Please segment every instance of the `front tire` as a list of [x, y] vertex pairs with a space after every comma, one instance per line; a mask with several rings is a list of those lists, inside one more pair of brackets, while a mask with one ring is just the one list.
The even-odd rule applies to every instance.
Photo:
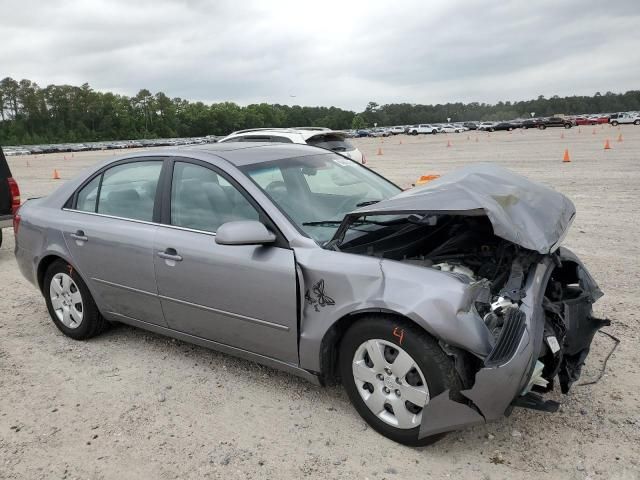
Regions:
[[616, 121], [612, 121], [611, 124], [613, 126], [617, 126], [618, 124], [618, 122]]
[[634, 123], [634, 125], [640, 125], [640, 120], [635, 120]]
[[418, 439], [423, 409], [429, 400], [448, 389], [453, 398], [460, 398], [461, 382], [455, 370], [453, 362], [442, 350], [436, 340], [416, 325], [400, 318], [386, 315], [372, 315], [360, 320], [349, 328], [342, 340], [339, 352], [339, 367], [343, 385], [355, 409], [374, 430], [392, 440], [408, 446], [423, 446], [437, 441], [443, 434]]
[[78, 340], [84, 340], [98, 335], [107, 327], [108, 323], [101, 315], [84, 281], [75, 269], [69, 264], [62, 260], [57, 260], [49, 266], [45, 275], [43, 289], [48, 311], [56, 327], [68, 337]]

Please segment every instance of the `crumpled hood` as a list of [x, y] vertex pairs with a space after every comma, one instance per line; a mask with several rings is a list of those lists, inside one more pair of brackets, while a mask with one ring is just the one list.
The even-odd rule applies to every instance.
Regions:
[[575, 206], [566, 196], [547, 186], [531, 181], [504, 168], [491, 164], [478, 164], [456, 170], [425, 185], [405, 191], [389, 199], [353, 211], [345, 217], [345, 222], [350, 222], [365, 215], [382, 214], [397, 214], [429, 212], [438, 213], [477, 215], [486, 214], [493, 226], [495, 235], [531, 250], [546, 254], [554, 250], [563, 239], [575, 215]]

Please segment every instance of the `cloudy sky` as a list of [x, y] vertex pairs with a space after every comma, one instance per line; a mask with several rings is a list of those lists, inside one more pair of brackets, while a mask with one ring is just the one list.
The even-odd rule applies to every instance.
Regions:
[[360, 111], [370, 102], [441, 103], [451, 101], [495, 102], [548, 96], [640, 89], [640, 0], [436, 1], [365, 1], [141, 0], [0, 0], [0, 77], [28, 78], [43, 86], [53, 83], [81, 84], [87, 82], [96, 89], [134, 95], [141, 87], [188, 99], [208, 102], [233, 101], [242, 104], [258, 102], [337, 106]]

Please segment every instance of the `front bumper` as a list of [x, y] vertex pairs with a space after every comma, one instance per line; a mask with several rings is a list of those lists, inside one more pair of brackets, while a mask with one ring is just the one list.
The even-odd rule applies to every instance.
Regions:
[[[522, 331], [515, 353], [502, 364], [482, 367], [477, 373], [472, 387], [461, 392], [470, 402], [465, 404], [452, 400], [446, 391], [431, 399], [424, 409], [419, 434], [421, 438], [452, 430], [501, 418], [511, 407], [515, 400], [519, 398], [532, 376], [536, 363], [542, 352], [546, 320], [543, 302], [548, 282], [556, 264], [552, 256], [545, 256], [543, 260], [530, 272], [525, 285], [525, 292], [520, 309], [526, 316], [525, 327]], [[604, 323], [590, 316], [591, 305], [602, 293], [580, 260], [569, 250], [562, 248], [558, 250], [557, 259], [575, 266], [581, 286], [585, 292], [585, 305], [587, 312], [582, 323], [575, 329], [570, 317], [571, 307], [567, 310], [568, 333], [565, 357], [568, 362], [577, 362], [577, 368], [572, 371], [576, 379], [580, 372], [580, 368], [588, 352], [588, 348], [594, 334]], [[576, 352], [571, 350], [571, 331], [581, 337], [578, 342], [573, 342], [577, 348]], [[563, 385], [562, 370], [559, 372], [563, 393], [568, 389]]]

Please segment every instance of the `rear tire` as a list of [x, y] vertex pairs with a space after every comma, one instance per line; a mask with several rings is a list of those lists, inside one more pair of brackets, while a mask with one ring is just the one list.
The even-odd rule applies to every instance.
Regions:
[[640, 120], [635, 120], [634, 123], [634, 125], [640, 125]]
[[[418, 439], [424, 405], [413, 404], [409, 399], [415, 398], [418, 403], [424, 398], [424, 403], [448, 389], [452, 398], [459, 398], [462, 386], [452, 360], [444, 353], [436, 340], [416, 325], [404, 319], [388, 315], [376, 315], [372, 314], [354, 323], [344, 335], [340, 346], [338, 363], [343, 385], [354, 407], [362, 417], [374, 430], [392, 440], [408, 446], [424, 446], [439, 440], [444, 433]], [[401, 365], [412, 365], [403, 369]], [[371, 350], [374, 358], [368, 355]], [[376, 352], [382, 354], [376, 358]], [[371, 379], [370, 383], [362, 379]]]
[[571, 124], [567, 123], [568, 124], [564, 124], [564, 128], [566, 129], [570, 129], [572, 126]]
[[50, 265], [46, 272], [43, 287], [43, 293], [45, 297], [47, 308], [52, 319], [57, 328], [68, 337], [78, 340], [84, 340], [96, 336], [107, 328], [108, 323], [101, 315], [83, 279], [71, 265], [62, 260], [57, 260]]
[[618, 122], [614, 120], [614, 121], [611, 122], [612, 127], [613, 126], [617, 126], [618, 124]]
[[546, 129], [546, 126], [545, 125], [541, 125], [540, 124], [539, 129], [542, 130]]

